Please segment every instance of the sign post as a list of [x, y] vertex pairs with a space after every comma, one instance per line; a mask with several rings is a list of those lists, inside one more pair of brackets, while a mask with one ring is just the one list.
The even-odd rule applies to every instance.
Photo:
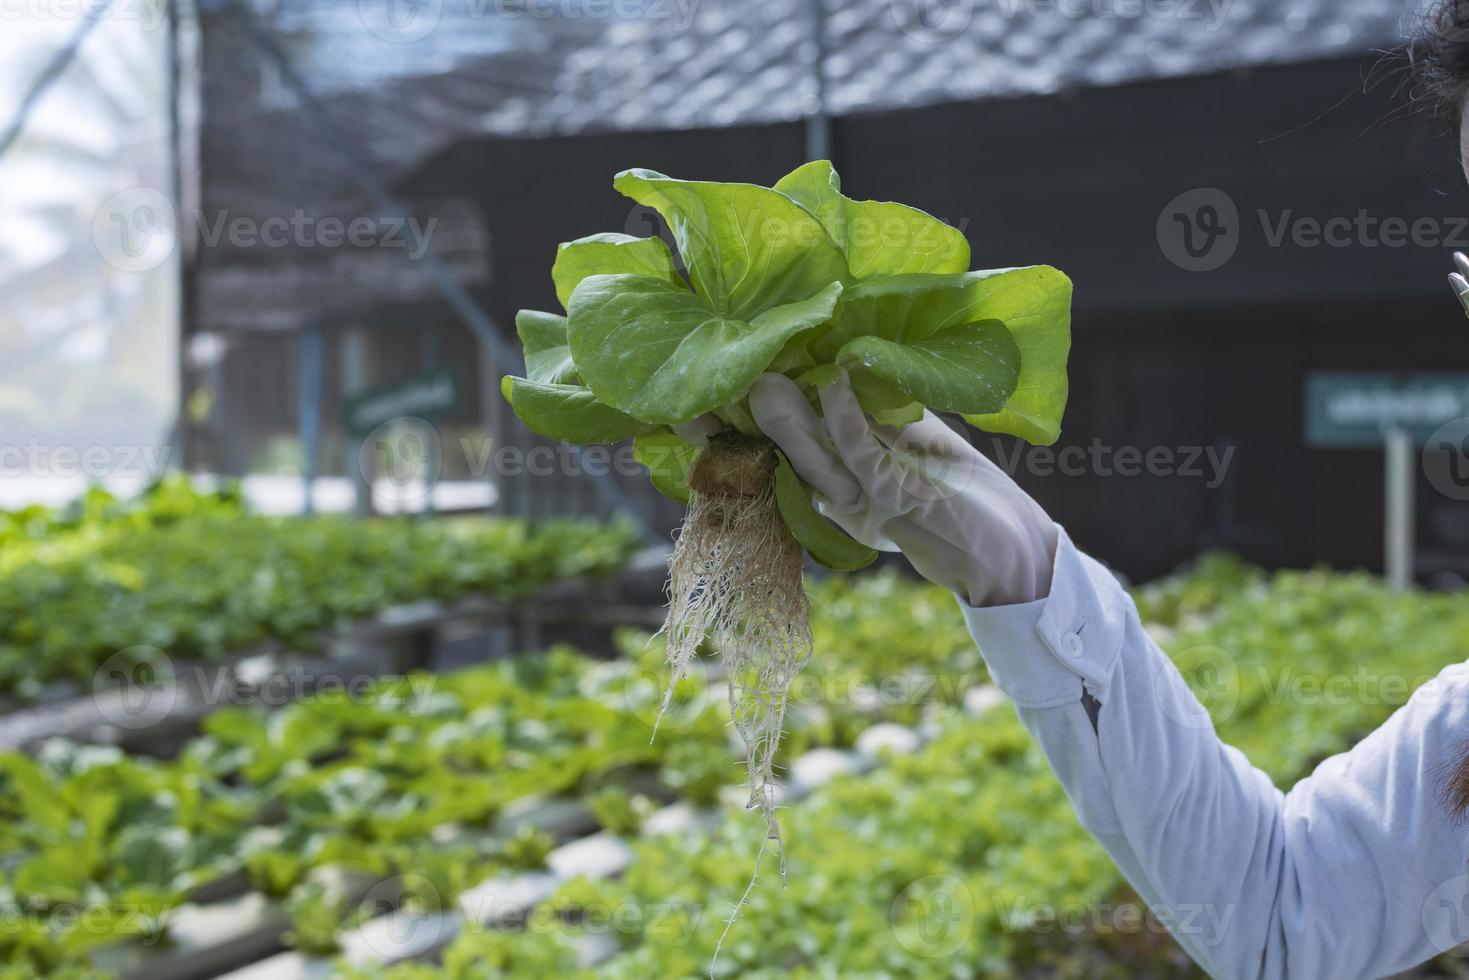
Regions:
[[1415, 495], [1414, 442], [1409, 432], [1400, 426], [1393, 426], [1386, 434], [1385, 526], [1384, 535], [1385, 559], [1385, 575], [1390, 587], [1396, 591], [1406, 591], [1412, 585], [1415, 563]]
[[1307, 374], [1305, 443], [1312, 448], [1383, 448], [1385, 459], [1384, 569], [1390, 586], [1400, 591], [1409, 588], [1414, 578], [1416, 451], [1446, 424], [1469, 417], [1469, 374], [1445, 372], [1398, 374], [1386, 372], [1319, 372]]
[[324, 346], [323, 332], [320, 324], [313, 323], [304, 329], [299, 339], [298, 430], [302, 455], [302, 484], [303, 500], [302, 513], [309, 516], [314, 513], [314, 495], [320, 450], [321, 418], [321, 398]]

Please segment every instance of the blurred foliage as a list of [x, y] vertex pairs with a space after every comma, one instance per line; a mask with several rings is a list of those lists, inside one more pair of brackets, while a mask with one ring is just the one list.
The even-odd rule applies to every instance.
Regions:
[[[446, 674], [384, 679], [356, 696], [314, 697], [274, 711], [226, 708], [172, 762], [131, 757], [115, 749], [50, 743], [34, 758], [0, 754], [0, 900], [29, 912], [0, 937], [1, 980], [57, 975], [83, 980], [88, 948], [157, 932], [193, 888], [239, 869], [271, 896], [289, 897], [296, 943], [324, 953], [360, 915], [311, 885], [321, 868], [411, 881], [404, 904], [419, 909], [451, 908], [459, 892], [487, 878], [542, 866], [553, 841], [543, 833], [496, 836], [495, 818], [528, 796], [583, 798], [603, 826], [632, 840], [637, 859], [618, 881], [567, 881], [523, 932], [469, 928], [446, 951], [442, 965], [339, 969], [342, 976], [412, 980], [547, 976], [624, 978], [705, 976], [725, 919], [747, 886], [764, 825], [739, 812], [742, 750], [732, 742], [722, 681], [701, 668], [682, 681], [656, 741], [648, 738], [664, 692], [663, 651], [645, 633], [621, 633], [622, 658], [598, 663], [563, 648]], [[954, 708], [986, 674], [950, 594], [890, 573], [826, 578], [811, 585], [816, 654], [790, 712], [789, 752], [851, 743], [871, 724], [898, 720], [936, 733], [927, 747], [865, 775], [842, 776], [783, 814], [790, 883], [781, 889], [773, 854], [719, 958], [718, 976], [763, 978], [1048, 976], [1058, 978], [1197, 975], [1076, 819], [1039, 749], [1005, 706], [976, 719]], [[1211, 710], [1220, 732], [1285, 787], [1380, 723], [1419, 684], [1462, 657], [1469, 602], [1463, 595], [1388, 592], [1375, 578], [1317, 570], [1267, 574], [1224, 556], [1208, 556], [1182, 575], [1136, 590], [1135, 599], [1155, 635]], [[729, 817], [715, 832], [633, 839], [647, 815], [648, 780], [701, 806], [730, 806]], [[77, 907], [102, 910], [87, 931], [59, 926], [53, 915]], [[585, 941], [611, 942], [613, 955], [592, 970], [576, 965]]]
[[[1201, 976], [1076, 819], [1042, 753], [1009, 709], [974, 718], [941, 714], [941, 734], [924, 749], [865, 776], [843, 776], [782, 816], [790, 880], [779, 888], [775, 857], [766, 853], [763, 884], [753, 890], [714, 968], [716, 977], [771, 978], [1155, 977]], [[1469, 596], [1418, 592], [1397, 595], [1372, 576], [1316, 570], [1267, 574], [1227, 556], [1213, 554], [1178, 576], [1137, 590], [1135, 598], [1149, 625], [1213, 715], [1222, 738], [1239, 746], [1283, 788], [1381, 723], [1416, 687], [1463, 657], [1463, 638], [1469, 635]], [[443, 969], [418, 966], [358, 971], [357, 980], [442, 980], [533, 975], [519, 968], [547, 956], [567, 978], [706, 977], [725, 919], [744, 891], [763, 835], [759, 823], [734, 817], [709, 837], [639, 840], [631, 869], [617, 881], [572, 881], [549, 900], [559, 915], [539, 928], [516, 933], [469, 932], [448, 949]], [[889, 662], [932, 657], [955, 614], [938, 630], [917, 630], [905, 611], [923, 608], [923, 587], [903, 587], [877, 601], [883, 585], [868, 578], [830, 587], [849, 624], [833, 635], [887, 635], [895, 646]], [[585, 942], [611, 935], [620, 951], [593, 969], [567, 967]], [[593, 937], [577, 909], [615, 910]], [[845, 608], [868, 587], [878, 592]]]
[[554, 581], [577, 575], [601, 576], [621, 568], [637, 544], [631, 527], [576, 520], [538, 522], [482, 517], [428, 520], [406, 518], [270, 517], [247, 514], [236, 489], [199, 494], [182, 477], [159, 482], [137, 500], [123, 502], [96, 488], [60, 512], [34, 508], [0, 515], [0, 693], [35, 696], [47, 682], [70, 678], [89, 686], [102, 663], [123, 669], [160, 651], [172, 658], [209, 660], [270, 644], [303, 649], [319, 641], [321, 632], [399, 604], [423, 600], [450, 602], [478, 594], [511, 600], [531, 595]]
[[[215, 712], [172, 762], [132, 756], [115, 749], [50, 742], [37, 757], [0, 753], [0, 901], [14, 901], [42, 925], [67, 906], [173, 909], [197, 886], [239, 870], [264, 894], [288, 900], [294, 944], [324, 953], [334, 932], [359, 916], [314, 883], [313, 871], [332, 868], [418, 883], [417, 907], [447, 906], [461, 890], [495, 874], [543, 867], [554, 840], [532, 829], [502, 840], [493, 833], [496, 817], [514, 802], [538, 795], [585, 797], [595, 819], [618, 834], [635, 835], [651, 804], [626, 784], [652, 776], [665, 792], [707, 807], [743, 787], [743, 752], [733, 739], [723, 681], [703, 668], [683, 680], [657, 739], [650, 738], [665, 684], [662, 645], [631, 629], [618, 634], [624, 657], [599, 663], [562, 647], [442, 675], [422, 673], [319, 694], [271, 711], [235, 705]], [[811, 674], [821, 681], [798, 690], [789, 733], [792, 746], [847, 744], [874, 722], [936, 718], [949, 710], [955, 692], [984, 679], [983, 669], [948, 593], [889, 573], [837, 578], [815, 584], [813, 627], [819, 647]], [[120, 926], [84, 932], [57, 928], [32, 935], [0, 933], [0, 955], [55, 970], [97, 947], [133, 935]], [[140, 888], [122, 863], [142, 839], [153, 842], [147, 888]], [[485, 938], [474, 957], [512, 955], [497, 939]], [[133, 933], [160, 927], [156, 920], [131, 916]], [[540, 962], [519, 949], [508, 962]]]

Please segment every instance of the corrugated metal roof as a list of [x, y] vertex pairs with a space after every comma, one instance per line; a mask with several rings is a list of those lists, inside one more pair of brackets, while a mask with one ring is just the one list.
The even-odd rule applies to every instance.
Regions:
[[[301, 70], [321, 93], [376, 92], [386, 97], [397, 80], [444, 76], [440, 108], [483, 131], [507, 134], [571, 133], [592, 129], [647, 129], [718, 126], [799, 118], [816, 107], [814, 0], [298, 0], [267, 7], [258, 15], [286, 44]], [[832, 113], [920, 105], [951, 100], [1025, 94], [1347, 54], [1396, 43], [1406, 4], [1396, 0], [825, 0], [827, 104]], [[488, 84], [466, 90], [465, 81], [499, 82], [494, 64], [523, 65], [538, 62], [529, 86]]]
[[[272, 37], [357, 146], [389, 180], [443, 147], [469, 135], [537, 136], [601, 130], [647, 130], [724, 126], [800, 119], [818, 107], [814, 0], [294, 0], [250, 0], [256, 22]], [[844, 0], [826, 0], [825, 105], [833, 114], [1034, 93], [1364, 52], [1398, 42], [1404, 0]], [[322, 136], [267, 58], [238, 26], [237, 0], [214, 0], [205, 7], [206, 82], [205, 153], [216, 169], [206, 179], [262, 182], [294, 201], [319, 192], [339, 194], [340, 166], [313, 144]], [[229, 193], [233, 206], [249, 206], [249, 194]], [[272, 155], [284, 154], [291, 166], [271, 165]]]
[[1069, 87], [1109, 85], [1141, 79], [1205, 73], [1232, 67], [1311, 60], [1397, 43], [1403, 0], [859, 0], [833, 13], [830, 19], [832, 108], [840, 113], [867, 106], [897, 106], [973, 98], [1046, 93]]
[[[206, 0], [202, 13], [205, 52], [203, 156], [206, 209], [256, 217], [277, 216], [360, 193], [361, 156], [376, 179], [389, 185], [441, 149], [474, 135], [535, 136], [597, 131], [718, 127], [799, 119], [818, 108], [815, 0], [248, 0], [256, 26], [273, 39], [322, 105], [335, 132], [323, 129], [240, 21], [240, 0]], [[1403, 0], [844, 0], [825, 0], [825, 104], [832, 114], [1035, 93], [1357, 53], [1397, 42]], [[406, 264], [396, 284], [388, 262], [362, 278], [402, 299], [431, 286]], [[223, 252], [204, 255], [203, 276], [219, 275], [246, 257]], [[253, 266], [247, 275], [268, 278], [267, 264]], [[228, 293], [244, 283], [236, 276], [220, 286]]]

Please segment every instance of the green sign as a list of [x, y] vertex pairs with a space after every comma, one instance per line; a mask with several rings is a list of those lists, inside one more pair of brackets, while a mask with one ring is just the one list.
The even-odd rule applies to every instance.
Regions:
[[1308, 446], [1319, 448], [1381, 448], [1387, 432], [1395, 428], [1403, 429], [1420, 444], [1449, 422], [1469, 417], [1469, 373], [1449, 372], [1394, 373], [1384, 372], [1319, 372], [1308, 373], [1306, 384], [1306, 411], [1305, 438]]
[[343, 405], [345, 425], [349, 433], [358, 436], [365, 435], [384, 423], [398, 418], [415, 417], [428, 420], [452, 410], [459, 405], [459, 391], [452, 375], [448, 370], [440, 369], [356, 395], [346, 400]]

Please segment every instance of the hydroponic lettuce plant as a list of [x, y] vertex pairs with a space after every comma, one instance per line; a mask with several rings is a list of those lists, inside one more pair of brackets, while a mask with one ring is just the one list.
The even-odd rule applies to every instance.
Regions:
[[[791, 681], [812, 654], [807, 603], [802, 587], [803, 552], [829, 568], [851, 570], [870, 564], [876, 554], [822, 518], [808, 489], [753, 422], [746, 395], [762, 372], [783, 372], [812, 395], [844, 369], [867, 413], [889, 426], [918, 420], [926, 408], [959, 414], [976, 426], [1046, 445], [1056, 440], [1067, 393], [1071, 282], [1047, 266], [969, 272], [970, 247], [958, 229], [902, 204], [847, 199], [830, 162], [816, 160], [767, 188], [749, 184], [678, 180], [640, 168], [616, 175], [614, 188], [660, 214], [673, 234], [677, 256], [660, 239], [603, 233], [560, 245], [551, 276], [565, 315], [525, 310], [516, 317], [527, 366], [526, 377], [505, 377], [502, 391], [526, 426], [543, 435], [576, 444], [630, 439], [660, 492], [687, 503], [688, 511], [671, 560], [667, 633], [673, 685], [684, 675], [699, 644], [709, 635], [726, 664], [733, 719], [748, 748], [751, 805], [761, 807], [777, 842], [771, 769]], [[680, 427], [709, 414], [725, 425], [702, 446], [683, 440]]]

